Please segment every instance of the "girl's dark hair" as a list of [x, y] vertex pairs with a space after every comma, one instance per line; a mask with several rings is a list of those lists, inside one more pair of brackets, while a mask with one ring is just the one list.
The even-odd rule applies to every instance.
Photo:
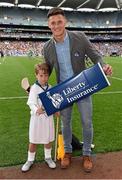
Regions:
[[60, 8], [56, 7], [51, 8], [48, 12], [47, 17], [49, 18], [51, 16], [57, 15], [61, 15], [65, 16], [65, 15], [64, 11]]

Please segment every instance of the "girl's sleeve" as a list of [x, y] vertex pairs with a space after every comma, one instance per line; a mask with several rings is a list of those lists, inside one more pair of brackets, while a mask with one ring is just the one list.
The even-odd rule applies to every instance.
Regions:
[[38, 107], [39, 106], [37, 102], [37, 95], [36, 90], [34, 86], [32, 86], [30, 91], [27, 103], [27, 106], [28, 104], [30, 108], [33, 113], [36, 114]]

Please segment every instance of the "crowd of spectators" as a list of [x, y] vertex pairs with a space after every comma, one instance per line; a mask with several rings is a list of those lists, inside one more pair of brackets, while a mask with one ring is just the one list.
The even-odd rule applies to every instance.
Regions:
[[31, 50], [33, 56], [42, 56], [42, 50], [44, 42], [37, 42], [27, 41], [29, 42], [25, 41], [4, 41], [0, 42], [0, 48], [3, 52], [5, 56], [28, 56], [28, 53], [29, 55]]
[[46, 37], [50, 37], [50, 33], [45, 33], [39, 32], [41, 33], [34, 32], [36, 33], [32, 32], [8, 32], [0, 31], [0, 37], [11, 37], [9, 38], [13, 37], [22, 38], [22, 37], [29, 38], [37, 38]]
[[[28, 38], [36, 38], [49, 37], [50, 39], [51, 35], [49, 32], [10, 32], [2, 31], [1, 29], [0, 33], [0, 37], [15, 37], [19, 38], [23, 37]], [[121, 41], [122, 37], [122, 33], [117, 33], [119, 34], [115, 33], [92, 33], [94, 34], [90, 33], [86, 33], [89, 38], [89, 39], [96, 40], [113, 40], [120, 39]]]
[[97, 40], [116, 40], [117, 39], [118, 40], [122, 40], [122, 34], [109, 34], [111, 33], [107, 34], [103, 33], [105, 34], [96, 33], [98, 34], [87, 34], [87, 35], [90, 39]]
[[[28, 56], [30, 53], [30, 51], [33, 56], [42, 56], [42, 50], [44, 43], [44, 42], [23, 41], [1, 41], [0, 44], [0, 50], [2, 50], [5, 56]], [[112, 42], [108, 43], [109, 42], [106, 42], [102, 43], [94, 43], [95, 48], [103, 55], [101, 56], [109, 56], [113, 55], [122, 56], [122, 42], [115, 42], [117, 43]]]
[[95, 48], [103, 55], [101, 56], [122, 56], [122, 42], [118, 42], [114, 43], [115, 42], [111, 42], [107, 43], [109, 42], [105, 42], [103, 43], [94, 43]]

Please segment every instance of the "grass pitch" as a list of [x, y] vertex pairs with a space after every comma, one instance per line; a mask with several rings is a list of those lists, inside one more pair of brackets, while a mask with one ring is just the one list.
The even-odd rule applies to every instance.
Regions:
[[[28, 77], [31, 84], [35, 81], [34, 70], [34, 65], [40, 62], [41, 58], [33, 58], [29, 59], [28, 57], [5, 57], [4, 59], [0, 58], [0, 106], [0, 166], [7, 166], [20, 164], [25, 162], [27, 157], [28, 141], [28, 131], [30, 115], [29, 108], [26, 104], [27, 99], [27, 95], [20, 86], [21, 80], [24, 77]], [[93, 114], [94, 136], [94, 140], [95, 148], [93, 153], [104, 152], [117, 151], [122, 150], [122, 87], [122, 58], [117, 57], [109, 58], [105, 58], [106, 62], [112, 65], [113, 69], [113, 73], [112, 77], [108, 77], [111, 84], [111, 86], [93, 95]], [[76, 105], [74, 105], [73, 116], [73, 132], [82, 142], [81, 125], [79, 114]], [[43, 152], [43, 146], [39, 144], [37, 151], [36, 161], [43, 161], [44, 157]], [[50, 84], [55, 85], [56, 81], [55, 77], [55, 73], [53, 72], [50, 78]], [[75, 155], [78, 155], [82, 152], [75, 152]]]

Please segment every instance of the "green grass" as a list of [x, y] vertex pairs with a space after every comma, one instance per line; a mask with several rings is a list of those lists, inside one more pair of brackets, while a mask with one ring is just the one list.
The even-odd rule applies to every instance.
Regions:
[[[0, 99], [0, 166], [7, 166], [20, 164], [24, 162], [27, 157], [28, 141], [28, 133], [29, 121], [30, 115], [29, 108], [26, 104], [27, 98], [19, 99]], [[122, 91], [122, 80], [118, 80], [110, 77], [109, 78], [111, 85], [100, 92], [114, 92], [110, 94], [102, 94], [98, 93], [93, 95], [93, 114], [94, 136], [94, 140], [95, 146], [94, 153], [103, 152], [118, 151], [122, 149], [122, 107], [122, 93], [113, 93], [117, 91]], [[21, 79], [24, 77], [28, 77], [31, 84], [35, 81], [34, 70], [34, 64], [40, 62], [41, 58], [36, 58], [30, 59], [26, 57], [7, 57], [4, 61], [0, 58], [0, 82], [1, 86], [0, 91], [0, 97], [17, 97], [26, 96], [26, 94], [20, 86]], [[122, 79], [122, 58], [106, 58], [105, 61], [113, 66], [113, 77], [116, 77]], [[74, 105], [73, 116], [73, 132], [78, 138], [82, 140], [81, 129], [81, 124], [78, 111], [76, 105]], [[43, 146], [39, 144], [37, 152], [36, 161], [43, 161]], [[56, 84], [55, 73], [53, 72], [49, 80], [52, 85]], [[76, 155], [81, 152], [75, 152]]]

